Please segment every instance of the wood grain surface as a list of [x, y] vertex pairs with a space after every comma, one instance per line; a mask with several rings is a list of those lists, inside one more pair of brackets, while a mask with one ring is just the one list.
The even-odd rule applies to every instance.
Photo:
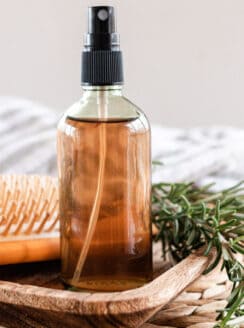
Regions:
[[[208, 264], [211, 259], [203, 256], [191, 255], [185, 260], [157, 277], [150, 283], [140, 288], [123, 292], [113, 293], [97, 293], [75, 292], [69, 291], [65, 289], [59, 278], [60, 265], [58, 261], [40, 263], [4, 266], [0, 268], [0, 323], [6, 327], [41, 327], [45, 328], [54, 327], [96, 327], [100, 328], [119, 327], [139, 327], [186, 288], [192, 282], [199, 277]], [[160, 258], [160, 250], [155, 251], [155, 271], [157, 275], [160, 271], [160, 264], [164, 270], [168, 266]]]

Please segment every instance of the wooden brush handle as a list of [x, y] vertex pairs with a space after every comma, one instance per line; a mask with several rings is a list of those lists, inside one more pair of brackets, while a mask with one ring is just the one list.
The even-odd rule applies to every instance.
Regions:
[[40, 239], [21, 241], [8, 242], [4, 242], [0, 243], [0, 265], [4, 265], [22, 263], [34, 262], [52, 260], [60, 258], [60, 243], [59, 238], [50, 238], [48, 239]]

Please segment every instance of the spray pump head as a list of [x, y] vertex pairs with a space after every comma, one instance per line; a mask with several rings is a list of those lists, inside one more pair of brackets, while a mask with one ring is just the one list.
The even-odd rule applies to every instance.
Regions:
[[82, 85], [110, 85], [123, 84], [123, 78], [122, 55], [121, 50], [120, 52], [119, 36], [116, 32], [115, 12], [114, 7], [106, 6], [97, 6], [88, 8], [88, 31], [85, 36], [84, 49], [82, 58]]
[[115, 17], [115, 12], [113, 7], [103, 6], [97, 7], [90, 7], [88, 10], [88, 32], [85, 37], [85, 48], [89, 49], [98, 50], [114, 50], [119, 49], [119, 36], [116, 32]]

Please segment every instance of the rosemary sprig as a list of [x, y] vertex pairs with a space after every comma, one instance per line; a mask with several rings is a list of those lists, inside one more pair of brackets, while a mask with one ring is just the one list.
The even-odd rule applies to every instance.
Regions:
[[242, 182], [233, 187], [214, 194], [211, 190], [212, 185], [208, 185], [204, 187], [198, 187], [193, 183], [162, 183], [154, 184], [152, 190], [152, 213], [153, 221], [159, 232], [154, 241], [162, 241], [162, 250], [164, 258], [168, 253], [174, 261], [180, 261], [201, 247], [205, 249], [204, 254], [207, 256], [213, 248], [216, 249], [216, 256], [205, 272], [206, 273], [210, 272], [222, 261], [222, 269], [226, 270], [229, 279], [234, 285], [225, 310], [219, 312], [217, 328], [232, 327], [237, 327], [242, 322], [244, 322], [244, 268], [241, 262], [237, 258], [237, 253], [244, 255], [244, 183]]

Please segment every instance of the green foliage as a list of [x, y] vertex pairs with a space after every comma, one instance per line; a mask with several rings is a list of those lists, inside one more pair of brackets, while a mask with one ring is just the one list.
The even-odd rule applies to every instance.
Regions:
[[215, 193], [211, 191], [212, 184], [204, 187], [198, 187], [193, 183], [162, 183], [154, 184], [152, 190], [152, 212], [153, 222], [159, 231], [154, 241], [161, 241], [163, 256], [170, 255], [172, 259], [178, 262], [201, 247], [205, 249], [204, 253], [207, 257], [212, 249], [216, 249], [216, 256], [205, 272], [206, 273], [212, 271], [222, 261], [222, 269], [225, 269], [230, 280], [233, 284], [233, 289], [226, 308], [220, 312], [218, 318], [219, 322], [216, 327], [222, 328], [227, 327], [238, 327], [239, 323], [244, 322], [244, 269], [242, 264], [236, 257], [237, 254], [244, 254], [244, 183], [242, 182], [231, 188]]

